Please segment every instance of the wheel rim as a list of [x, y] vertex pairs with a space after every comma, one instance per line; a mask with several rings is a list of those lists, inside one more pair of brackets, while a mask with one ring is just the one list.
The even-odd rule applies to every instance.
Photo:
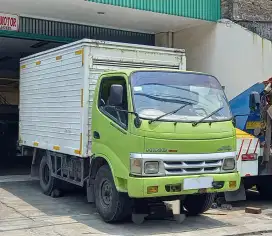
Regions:
[[47, 185], [48, 184], [50, 179], [50, 174], [49, 167], [47, 164], [44, 166], [43, 173], [43, 182]]
[[109, 206], [111, 204], [112, 200], [112, 194], [113, 190], [111, 184], [108, 180], [106, 180], [102, 183], [101, 188], [101, 198], [100, 198], [103, 205], [105, 206]]

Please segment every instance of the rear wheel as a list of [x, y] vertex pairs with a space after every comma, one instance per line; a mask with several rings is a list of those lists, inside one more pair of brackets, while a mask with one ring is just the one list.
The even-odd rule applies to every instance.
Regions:
[[110, 169], [107, 165], [103, 165], [98, 171], [95, 180], [94, 188], [95, 192], [95, 204], [98, 212], [105, 222], [110, 223], [125, 220], [131, 213], [131, 202], [129, 198], [125, 193], [121, 193], [117, 191]]
[[188, 195], [182, 202], [182, 204], [185, 210], [188, 214], [188, 215], [195, 216], [203, 213], [210, 209], [215, 199], [216, 194], [210, 193], [205, 193], [207, 194], [192, 195]]
[[45, 156], [43, 156], [42, 160], [41, 160], [39, 172], [40, 185], [44, 194], [47, 195], [51, 195], [52, 191], [56, 189], [57, 189], [58, 186], [57, 182], [59, 182], [55, 178], [51, 176], [52, 172], [52, 166], [50, 163], [49, 157]]

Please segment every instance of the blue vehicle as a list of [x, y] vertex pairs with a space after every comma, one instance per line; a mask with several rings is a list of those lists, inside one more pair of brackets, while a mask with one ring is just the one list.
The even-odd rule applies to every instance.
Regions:
[[237, 168], [240, 172], [242, 179], [241, 185], [239, 190], [235, 192], [225, 193], [225, 199], [229, 201], [246, 200], [246, 190], [256, 186], [260, 194], [266, 197], [272, 197], [272, 188], [269, 186], [272, 181], [272, 169], [271, 146], [271, 141], [272, 131], [271, 127], [272, 111], [272, 78], [261, 83], [257, 83], [230, 101], [231, 110], [234, 116], [234, 122], [237, 129]]

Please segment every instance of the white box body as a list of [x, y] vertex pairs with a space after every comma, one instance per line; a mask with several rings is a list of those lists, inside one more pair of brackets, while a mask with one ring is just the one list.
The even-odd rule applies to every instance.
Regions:
[[20, 64], [20, 100], [19, 107], [20, 111], [19, 124], [19, 137], [20, 145], [34, 147], [76, 156], [85, 157], [91, 154], [91, 141], [92, 107], [96, 85], [99, 77], [103, 72], [108, 71], [130, 68], [154, 68], [177, 69], [186, 70], [186, 62], [185, 51], [181, 49], [174, 49], [128, 44], [83, 39], [79, 41], [21, 59]]

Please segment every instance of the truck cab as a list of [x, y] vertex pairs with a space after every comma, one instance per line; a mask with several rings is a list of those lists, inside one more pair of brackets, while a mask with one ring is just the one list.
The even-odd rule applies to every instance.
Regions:
[[[92, 112], [92, 152], [93, 158], [104, 158], [109, 164], [117, 191], [127, 193], [130, 199], [158, 198], [165, 200], [169, 197], [177, 199], [184, 195], [183, 206], [189, 213], [199, 214], [209, 209], [216, 192], [234, 191], [239, 188], [240, 178], [236, 168], [236, 133], [232, 121], [232, 115], [225, 94], [218, 80], [214, 76], [198, 73], [173, 70], [128, 70], [103, 73], [98, 80]], [[101, 185], [108, 189], [110, 184], [101, 181]], [[106, 191], [100, 190], [100, 199]]]

